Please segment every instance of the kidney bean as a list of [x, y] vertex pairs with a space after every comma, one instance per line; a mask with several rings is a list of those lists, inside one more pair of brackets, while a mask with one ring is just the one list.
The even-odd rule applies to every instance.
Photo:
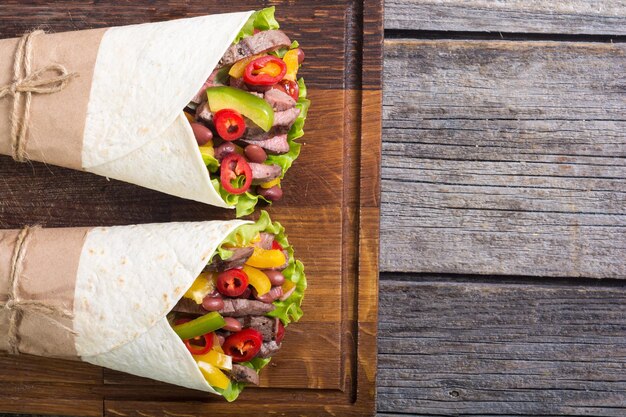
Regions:
[[303, 52], [302, 48], [298, 48], [298, 55], [297, 53], [298, 60], [299, 65], [300, 63], [301, 65], [305, 58], [304, 50]]
[[241, 296], [237, 297], [240, 298], [245, 299], [249, 299], [252, 294], [250, 287], [247, 287], [244, 291]]
[[263, 271], [268, 277], [270, 281], [272, 286], [281, 286], [285, 282], [285, 278], [280, 271], [272, 270], [263, 270]]
[[210, 311], [218, 311], [224, 308], [224, 302], [222, 298], [220, 297], [208, 297], [208, 296], [203, 299], [202, 306], [205, 310]]
[[250, 144], [244, 148], [244, 153], [247, 158], [252, 162], [257, 163], [263, 163], [267, 158], [267, 154], [264, 149], [257, 145]]
[[191, 127], [197, 142], [199, 146], [204, 145], [210, 141], [213, 137], [212, 131], [202, 124], [197, 122], [191, 123]]
[[242, 325], [236, 318], [230, 317], [226, 317], [224, 318], [225, 322], [225, 325], [221, 329], [226, 330], [232, 332], [237, 332], [241, 331], [242, 327]]
[[215, 148], [215, 158], [220, 161], [228, 154], [235, 152], [236, 148], [235, 145], [230, 142], [225, 142]]
[[281, 199], [283, 195], [283, 193], [282, 189], [278, 186], [273, 186], [272, 188], [266, 189], [261, 187], [257, 187], [257, 194], [262, 196], [268, 200], [273, 202]]
[[256, 293], [256, 289], [253, 293], [255, 298], [259, 301], [261, 301], [265, 303], [273, 303], [276, 299], [281, 297], [283, 294], [282, 287], [276, 286], [277, 287], [272, 287], [269, 292], [261, 296], [260, 296]]

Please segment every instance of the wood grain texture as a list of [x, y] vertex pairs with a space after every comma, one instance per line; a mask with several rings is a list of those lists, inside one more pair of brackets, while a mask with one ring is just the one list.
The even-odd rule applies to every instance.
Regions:
[[383, 117], [382, 244], [381, 270], [390, 271], [552, 276], [626, 277], [626, 148], [625, 89], [626, 46], [619, 44], [542, 42], [444, 41], [390, 40], [385, 44], [385, 93]]
[[536, 1], [514, 0], [504, 1], [482, 0], [385, 0], [385, 28], [409, 30], [510, 32], [525, 33], [626, 35], [626, 3], [621, 0], [598, 1], [590, 0], [555, 1], [545, 0]]
[[[287, 331], [284, 347], [262, 374], [260, 388], [247, 389], [235, 405], [205, 394], [87, 365], [39, 359], [29, 366], [31, 357], [0, 357], [0, 411], [111, 416], [125, 415], [160, 416], [169, 413], [181, 415], [255, 415], [259, 410], [284, 415], [372, 415], [375, 411], [378, 228], [381, 138], [382, 2], [369, 0], [332, 2], [276, 1], [260, 2], [245, 0], [229, 5], [228, 11], [243, 10], [275, 4], [282, 28], [305, 48], [307, 60], [302, 69], [312, 103], [305, 129], [302, 154], [283, 183], [286, 198], [268, 210], [273, 219], [283, 223], [299, 258], [305, 265], [309, 286], [303, 307], [306, 316]], [[12, 228], [35, 222], [49, 227], [231, 219], [234, 213], [88, 174], [40, 164], [16, 164], [7, 157], [0, 158], [0, 227]], [[218, 2], [206, 3], [167, 0], [124, 3], [109, 1], [83, 3], [31, 1], [26, 3], [11, 1], [0, 3], [0, 37], [15, 36], [35, 26], [57, 31], [164, 20], [226, 11]], [[66, 400], [59, 394], [67, 389]]]
[[626, 287], [622, 282], [611, 286], [565, 285], [557, 282], [550, 285], [528, 285], [464, 282], [429, 282], [428, 276], [416, 282], [391, 280], [381, 281], [379, 339], [378, 412], [423, 415], [569, 415], [620, 416], [626, 415], [626, 308]]

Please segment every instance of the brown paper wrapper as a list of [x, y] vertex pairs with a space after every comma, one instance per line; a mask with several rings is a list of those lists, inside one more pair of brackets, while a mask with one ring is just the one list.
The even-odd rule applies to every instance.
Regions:
[[[94, 69], [101, 39], [107, 28], [82, 31], [40, 35], [33, 37], [32, 72], [55, 63], [65, 66], [69, 72], [77, 74], [62, 91], [50, 94], [33, 94], [26, 136], [26, 157], [29, 159], [75, 169], [82, 169], [81, 159], [83, 135]], [[10, 118], [13, 105], [13, 96], [6, 96], [0, 100], [0, 154], [12, 155], [11, 123]], [[19, 38], [0, 40], [0, 86], [9, 85], [13, 79], [13, 68], [16, 51]]]
[[[47, 229], [31, 228], [26, 246], [21, 275], [17, 277], [16, 299], [20, 301], [37, 301], [59, 310], [72, 311], [78, 265], [84, 241], [90, 228]], [[73, 358], [77, 357], [72, 330], [72, 319], [65, 318], [30, 310], [25, 306], [18, 314], [18, 348], [20, 353], [51, 357]], [[11, 263], [20, 230], [0, 231], [0, 301], [6, 302], [9, 294], [9, 283], [12, 267]], [[8, 329], [11, 312], [6, 309], [0, 309], [0, 350], [9, 350], [8, 339]]]

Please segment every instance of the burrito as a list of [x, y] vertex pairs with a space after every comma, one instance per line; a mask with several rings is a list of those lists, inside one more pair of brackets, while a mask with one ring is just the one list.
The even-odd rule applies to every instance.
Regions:
[[0, 349], [12, 353], [76, 359], [113, 369], [223, 396], [233, 402], [247, 384], [258, 384], [258, 373], [280, 349], [287, 325], [302, 318], [301, 302], [307, 285], [302, 263], [294, 258], [294, 252], [281, 225], [262, 212], [258, 221], [216, 221], [87, 228], [5, 230], [0, 235]]
[[304, 55], [299, 45], [280, 30], [272, 7], [258, 11], [212, 15], [154, 23], [52, 34], [34, 31], [20, 38], [0, 40], [0, 152], [20, 161], [34, 160], [98, 174], [220, 207], [235, 208], [238, 217], [252, 212], [259, 200], [269, 203], [282, 197], [280, 181], [300, 152], [300, 144], [294, 141], [302, 136], [309, 103], [304, 82], [297, 74]]

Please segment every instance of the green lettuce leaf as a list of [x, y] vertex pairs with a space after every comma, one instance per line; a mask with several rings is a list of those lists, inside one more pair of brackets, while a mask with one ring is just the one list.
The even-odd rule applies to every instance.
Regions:
[[214, 173], [219, 169], [220, 164], [218, 160], [212, 156], [210, 155], [202, 154], [202, 158], [209, 171], [209, 172]]
[[295, 49], [299, 47], [299, 45], [298, 41], [294, 40], [290, 46], [290, 47], [279, 48], [278, 50], [269, 52], [269, 54], [277, 57], [282, 59], [287, 52], [292, 49]]
[[265, 30], [270, 30], [279, 29], [279, 24], [276, 20], [274, 15], [275, 13], [275, 7], [271, 6], [254, 12], [249, 18], [238, 34], [233, 43], [235, 44], [244, 38], [253, 35], [255, 29], [262, 31]]
[[271, 202], [260, 195], [256, 195], [248, 191], [242, 194], [231, 194], [223, 188], [219, 179], [214, 177], [211, 181], [212, 185], [226, 203], [230, 206], [234, 206], [236, 210], [236, 216], [237, 218], [248, 215], [253, 213], [256, 206], [259, 200], [269, 203]]

